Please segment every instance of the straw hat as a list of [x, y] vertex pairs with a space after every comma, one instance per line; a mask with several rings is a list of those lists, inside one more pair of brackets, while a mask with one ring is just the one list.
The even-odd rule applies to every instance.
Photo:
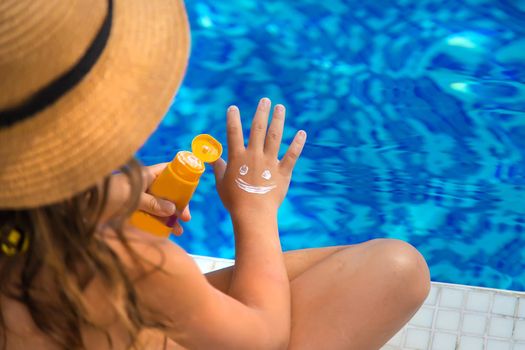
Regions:
[[189, 53], [190, 36], [187, 18], [182, 0], [1, 0], [0, 5], [0, 209], [40, 206], [65, 199], [93, 185], [131, 158], [155, 129], [164, 115], [183, 77]]

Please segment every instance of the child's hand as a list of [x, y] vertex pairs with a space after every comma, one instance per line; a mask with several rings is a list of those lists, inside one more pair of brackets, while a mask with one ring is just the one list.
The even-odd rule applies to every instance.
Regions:
[[270, 127], [266, 134], [271, 101], [266, 98], [262, 98], [253, 119], [248, 146], [245, 149], [239, 111], [234, 105], [227, 110], [228, 165], [221, 158], [213, 164], [215, 173], [217, 190], [226, 208], [233, 214], [240, 212], [266, 210], [276, 213], [287, 192], [291, 178], [292, 171], [306, 141], [306, 134], [303, 130], [297, 133], [281, 161], [277, 159], [283, 132], [285, 113], [284, 105], [276, 105]]
[[[169, 201], [152, 195], [146, 192], [152, 183], [169, 163], [160, 163], [150, 166], [146, 166], [142, 167], [142, 172], [143, 186], [141, 190], [141, 194], [138, 209], [160, 218], [167, 218], [176, 213], [180, 220], [187, 222], [191, 217], [189, 207], [183, 208], [179, 210], [175, 208], [175, 204]], [[127, 177], [123, 174], [119, 173], [111, 176], [108, 199], [101, 221], [104, 221], [119, 210], [125, 202], [129, 196], [130, 188]], [[177, 221], [173, 229], [174, 234], [182, 234], [182, 228]]]

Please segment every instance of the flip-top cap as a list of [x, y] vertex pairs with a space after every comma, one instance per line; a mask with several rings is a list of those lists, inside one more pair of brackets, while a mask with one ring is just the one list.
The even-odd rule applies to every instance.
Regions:
[[194, 155], [204, 162], [209, 163], [214, 162], [219, 159], [222, 154], [222, 146], [220, 142], [219, 142], [209, 134], [200, 134], [193, 139], [191, 144], [192, 152]]

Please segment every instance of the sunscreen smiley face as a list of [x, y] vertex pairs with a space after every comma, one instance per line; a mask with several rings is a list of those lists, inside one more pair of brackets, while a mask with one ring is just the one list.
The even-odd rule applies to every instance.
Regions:
[[[277, 187], [275, 184], [270, 184], [266, 186], [260, 186], [252, 185], [240, 178], [235, 178], [235, 182], [240, 189], [248, 193], [259, 194], [263, 194], [267, 193]], [[249, 170], [248, 166], [245, 164], [239, 168], [239, 176], [245, 176]], [[262, 178], [266, 180], [270, 180], [272, 176], [270, 171], [266, 168], [261, 175]]]

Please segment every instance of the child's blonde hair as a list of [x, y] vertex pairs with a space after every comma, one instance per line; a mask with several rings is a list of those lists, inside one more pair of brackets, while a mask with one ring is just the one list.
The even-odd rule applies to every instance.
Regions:
[[[0, 227], [6, 224], [19, 229], [27, 236], [30, 242], [27, 251], [11, 256], [0, 253], [0, 299], [9, 298], [23, 303], [27, 308], [36, 326], [63, 348], [70, 349], [84, 348], [81, 331], [82, 326], [92, 327], [104, 333], [111, 346], [111, 335], [88, 316], [84, 294], [85, 289], [95, 276], [101, 279], [111, 298], [118, 318], [125, 325], [129, 335], [130, 345], [134, 343], [139, 330], [146, 325], [138, 306], [137, 295], [121, 261], [108, 244], [96, 234], [100, 218], [106, 204], [110, 182], [110, 175], [104, 179], [103, 186], [94, 186], [64, 201], [35, 208], [19, 210], [0, 210]], [[127, 203], [107, 223], [116, 232], [116, 236], [135, 260], [137, 256], [131, 248], [122, 231], [122, 224], [137, 207], [142, 186], [141, 165], [137, 160], [132, 159], [120, 169], [128, 177], [131, 187], [131, 194]], [[6, 348], [8, 331], [2, 315], [2, 306], [0, 302], [0, 349]]]

